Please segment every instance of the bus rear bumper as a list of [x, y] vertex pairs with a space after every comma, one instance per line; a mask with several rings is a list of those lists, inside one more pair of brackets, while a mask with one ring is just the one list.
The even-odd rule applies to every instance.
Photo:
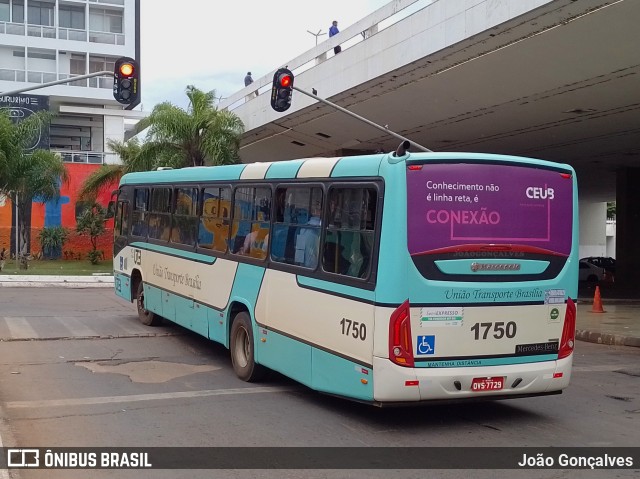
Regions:
[[[568, 386], [570, 380], [573, 355], [559, 360], [510, 365], [450, 368], [409, 368], [398, 366], [386, 358], [373, 357], [374, 383], [374, 400], [379, 403], [390, 402], [403, 402], [476, 399], [502, 399], [512, 397], [534, 396], [557, 393]], [[503, 377], [503, 389], [487, 391], [472, 391], [472, 381], [476, 378], [490, 378]]]

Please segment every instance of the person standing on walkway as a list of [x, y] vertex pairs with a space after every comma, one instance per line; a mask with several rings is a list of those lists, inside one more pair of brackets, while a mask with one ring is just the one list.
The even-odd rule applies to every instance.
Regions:
[[[338, 26], [338, 22], [334, 20], [332, 23], [332, 25], [329, 29], [329, 37], [333, 37], [333, 36], [338, 34], [339, 32]], [[337, 44], [334, 48], [334, 54], [337, 54], [341, 52], [341, 46]]]
[[[245, 77], [244, 80], [245, 87], [246, 87], [253, 83], [252, 75], [250, 71], [249, 71]], [[247, 95], [246, 99], [249, 100], [254, 97], [257, 97], [258, 95], [257, 91], [254, 91]]]
[[6, 256], [7, 256], [6, 252], [6, 248], [3, 247], [1, 251], [0, 252], [0, 271], [2, 271], [5, 265]]

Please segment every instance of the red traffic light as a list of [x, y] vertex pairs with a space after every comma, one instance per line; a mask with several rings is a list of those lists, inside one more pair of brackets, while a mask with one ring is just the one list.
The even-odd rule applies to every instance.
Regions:
[[280, 76], [280, 85], [285, 88], [288, 88], [290, 85], [291, 87], [292, 80], [291, 76], [287, 74], [284, 74]]
[[286, 111], [291, 105], [293, 89], [294, 77], [293, 73], [288, 68], [279, 68], [274, 74], [272, 86], [271, 101], [271, 106], [275, 111], [280, 112]]

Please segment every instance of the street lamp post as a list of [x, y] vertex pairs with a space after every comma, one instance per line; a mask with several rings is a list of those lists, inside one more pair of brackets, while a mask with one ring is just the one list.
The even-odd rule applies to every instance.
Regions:
[[323, 33], [320, 29], [317, 33], [313, 33], [312, 31], [307, 30], [307, 32], [314, 36], [315, 36], [316, 40], [316, 47], [318, 44], [318, 37], [322, 35], [326, 35], [326, 33]]

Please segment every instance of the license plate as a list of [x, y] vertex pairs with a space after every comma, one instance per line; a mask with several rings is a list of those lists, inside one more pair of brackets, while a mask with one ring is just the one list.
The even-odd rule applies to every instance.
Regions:
[[475, 378], [472, 380], [471, 391], [489, 391], [502, 390], [504, 385], [504, 377], [489, 377], [487, 378]]

